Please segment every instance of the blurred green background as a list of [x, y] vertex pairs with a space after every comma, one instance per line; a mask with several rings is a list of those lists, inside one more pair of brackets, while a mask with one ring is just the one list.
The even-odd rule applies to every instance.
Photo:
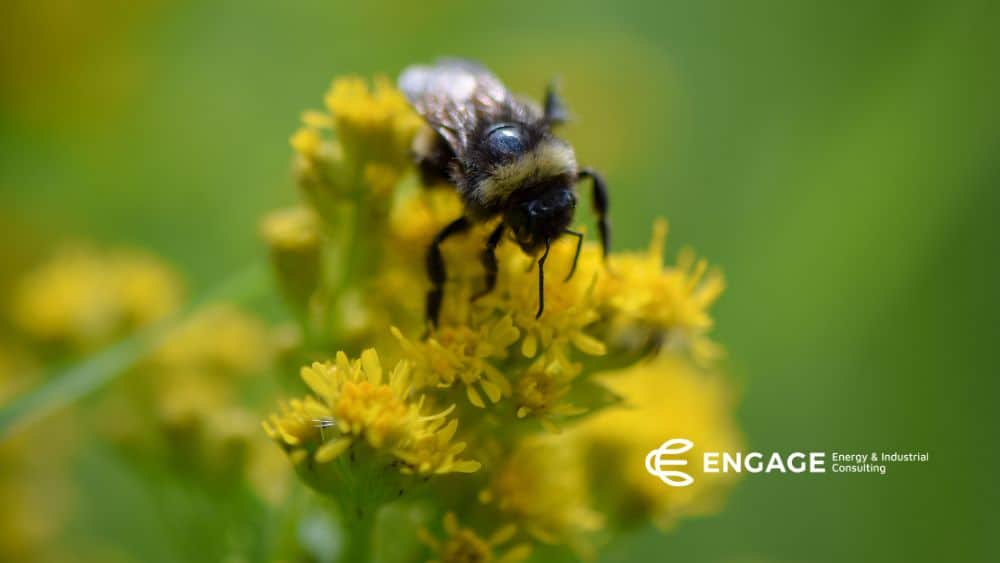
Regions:
[[743, 480], [718, 516], [683, 522], [669, 535], [649, 529], [611, 546], [604, 561], [990, 561], [1000, 502], [995, 401], [1000, 396], [994, 359], [998, 318], [996, 212], [1000, 209], [999, 12], [988, 2], [487, 2], [211, 2], [7, 0], [0, 11], [0, 223], [10, 225], [30, 258], [31, 240], [71, 237], [147, 246], [180, 267], [197, 293], [263, 255], [255, 231], [262, 212], [295, 199], [287, 140], [304, 108], [317, 107], [332, 76], [349, 73], [394, 75], [406, 65], [449, 54], [477, 58], [491, 67], [516, 91], [540, 96], [549, 77], [558, 76], [575, 121], [565, 131], [583, 162], [603, 170], [611, 186], [617, 248], [644, 245], [654, 216], [671, 220], [671, 253], [688, 244], [725, 270], [730, 287], [717, 309], [718, 337], [729, 349], [731, 370], [743, 389], [738, 418], [751, 447], [762, 450], [928, 450], [930, 463], [892, 466], [888, 475], [757, 476]]

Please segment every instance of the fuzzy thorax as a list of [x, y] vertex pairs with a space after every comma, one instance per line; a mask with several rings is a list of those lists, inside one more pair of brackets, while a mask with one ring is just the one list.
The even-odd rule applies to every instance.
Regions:
[[513, 193], [527, 185], [538, 183], [547, 179], [565, 176], [568, 180], [577, 176], [577, 163], [573, 149], [568, 143], [556, 138], [549, 138], [543, 140], [531, 150], [521, 155], [512, 161], [496, 165], [488, 176], [474, 188], [473, 198], [484, 207], [490, 207], [504, 201]]

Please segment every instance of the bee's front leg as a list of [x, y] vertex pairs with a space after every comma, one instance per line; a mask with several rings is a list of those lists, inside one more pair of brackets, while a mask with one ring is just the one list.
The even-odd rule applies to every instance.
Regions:
[[496, 248], [500, 241], [504, 231], [505, 225], [501, 222], [491, 234], [481, 257], [481, 260], [486, 272], [485, 285], [484, 289], [473, 296], [472, 299], [474, 301], [490, 293], [494, 288], [496, 284], [498, 272], [498, 266], [495, 252]]
[[472, 224], [464, 215], [450, 223], [435, 235], [426, 255], [426, 269], [432, 285], [426, 296], [426, 306], [425, 310], [426, 320], [432, 328], [437, 325], [443, 294], [443, 288], [446, 278], [445, 264], [440, 249], [440, 244], [451, 236], [468, 230]]
[[535, 318], [536, 320], [540, 318], [543, 313], [545, 305], [544, 296], [544, 267], [550, 252], [550, 240], [546, 238], [544, 252], [538, 261], [539, 270], [538, 279], [538, 299], [539, 303]]
[[610, 225], [607, 215], [609, 204], [607, 189], [606, 185], [602, 177], [591, 168], [584, 168], [579, 171], [578, 177], [578, 181], [587, 178], [592, 179], [593, 190], [592, 203], [593, 209], [597, 216], [599, 233], [601, 240], [603, 255], [606, 259], [610, 250]]
[[567, 275], [563, 281], [565, 282], [570, 280], [575, 272], [580, 255], [584, 236], [582, 232], [578, 232], [570, 229], [565, 229], [564, 234], [576, 237], [577, 241], [576, 247], [571, 267]]

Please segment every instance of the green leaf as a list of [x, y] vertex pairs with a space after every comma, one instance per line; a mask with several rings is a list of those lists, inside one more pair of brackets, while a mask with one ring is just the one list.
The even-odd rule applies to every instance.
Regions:
[[248, 301], [261, 294], [267, 286], [268, 278], [262, 264], [255, 265], [233, 276], [195, 301], [181, 312], [136, 333], [72, 365], [60, 369], [45, 378], [43, 383], [15, 398], [0, 409], [0, 440], [70, 404], [114, 379], [147, 355], [165, 335], [191, 317], [193, 313], [208, 304], [219, 301], [240, 302]]

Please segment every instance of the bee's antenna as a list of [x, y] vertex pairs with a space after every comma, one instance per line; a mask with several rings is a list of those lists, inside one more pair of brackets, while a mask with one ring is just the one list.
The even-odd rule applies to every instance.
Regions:
[[544, 105], [544, 115], [547, 122], [551, 125], [560, 125], [569, 120], [569, 113], [563, 101], [558, 93], [558, 79], [553, 79], [549, 84], [545, 94]]
[[565, 282], [571, 279], [575, 272], [582, 247], [582, 244], [584, 236], [582, 232], [578, 232], [570, 229], [566, 229], [562, 232], [565, 234], [577, 237], [577, 244], [571, 268], [564, 281]]
[[545, 250], [538, 262], [539, 268], [539, 307], [536, 316], [536, 320], [541, 317], [544, 309], [544, 265], [550, 252], [550, 239], [546, 238], [545, 243]]

